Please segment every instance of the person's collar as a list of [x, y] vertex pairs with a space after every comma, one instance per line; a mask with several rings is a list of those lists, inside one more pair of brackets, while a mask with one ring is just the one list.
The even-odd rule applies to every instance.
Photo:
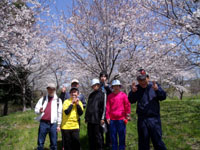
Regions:
[[116, 95], [120, 93], [122, 91], [117, 92], [119, 93], [114, 93], [114, 91], [112, 92]]
[[[54, 92], [53, 99], [57, 99], [58, 98], [56, 94]], [[51, 97], [53, 96], [49, 96], [47, 93], [47, 97]]]

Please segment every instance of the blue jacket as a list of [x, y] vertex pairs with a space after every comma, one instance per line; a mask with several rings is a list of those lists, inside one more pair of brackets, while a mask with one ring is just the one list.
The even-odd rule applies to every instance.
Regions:
[[128, 97], [131, 104], [137, 102], [137, 109], [136, 111], [138, 115], [138, 117], [160, 117], [160, 106], [159, 101], [165, 100], [166, 98], [166, 93], [158, 84], [158, 89], [156, 92], [152, 87], [152, 83], [149, 83], [147, 87], [148, 88], [142, 88], [140, 85], [136, 85], [138, 89], [135, 93], [131, 91], [130, 90], [129, 95]]

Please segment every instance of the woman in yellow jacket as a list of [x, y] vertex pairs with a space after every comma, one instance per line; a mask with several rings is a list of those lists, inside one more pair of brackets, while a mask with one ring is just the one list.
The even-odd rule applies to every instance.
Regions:
[[63, 105], [62, 120], [61, 128], [62, 130], [63, 142], [64, 150], [80, 150], [79, 130], [79, 115], [80, 117], [83, 113], [83, 106], [82, 102], [78, 99], [79, 91], [77, 88], [71, 88], [70, 93], [70, 99], [65, 100]]

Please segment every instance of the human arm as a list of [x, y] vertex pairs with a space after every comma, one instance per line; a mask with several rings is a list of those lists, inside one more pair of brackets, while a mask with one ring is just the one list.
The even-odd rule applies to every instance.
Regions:
[[60, 127], [62, 119], [62, 101], [59, 97], [58, 103], [59, 102], [58, 110], [57, 115], [58, 115], [57, 118], [58, 116], [57, 121], [57, 126]]
[[80, 99], [83, 105], [83, 108], [86, 108], [86, 103], [85, 96], [82, 94], [80, 94]]
[[109, 125], [110, 123], [110, 97], [109, 95], [106, 103], [106, 119]]
[[100, 109], [100, 113], [102, 117], [101, 118], [101, 125], [105, 124], [104, 123], [106, 110], [106, 101], [107, 97], [106, 93], [103, 93], [102, 91], [100, 103], [99, 105]]
[[40, 114], [45, 111], [43, 109], [42, 107], [44, 107], [42, 105], [43, 97], [39, 99], [35, 107], [35, 112], [36, 114]]
[[157, 90], [155, 90], [156, 95], [158, 100], [160, 100], [161, 101], [166, 99], [167, 95], [165, 91], [157, 84], [158, 87]]
[[80, 117], [83, 113], [83, 106], [82, 102], [78, 99], [76, 99], [75, 103], [77, 108], [77, 112]]
[[136, 82], [133, 82], [131, 87], [131, 91], [129, 93], [128, 98], [130, 103], [132, 104], [137, 102], [138, 98], [138, 93], [137, 95], [138, 91], [138, 88], [135, 83]]
[[125, 118], [129, 120], [132, 119], [130, 117], [131, 111], [131, 107], [130, 103], [126, 94], [124, 96], [124, 102], [125, 114]]
[[68, 108], [64, 110], [65, 114], [68, 115], [71, 111], [73, 107], [73, 104], [71, 104], [67, 107]]

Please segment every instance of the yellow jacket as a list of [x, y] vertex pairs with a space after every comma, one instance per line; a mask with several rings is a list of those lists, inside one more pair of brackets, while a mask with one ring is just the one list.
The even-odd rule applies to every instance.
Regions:
[[[79, 121], [79, 115], [77, 109], [77, 105], [75, 104], [74, 103], [72, 109], [69, 113], [69, 114], [66, 115], [65, 111], [70, 107], [71, 104], [72, 106], [72, 100], [71, 98], [66, 100], [65, 100], [63, 104], [62, 114], [62, 118], [61, 129], [68, 130], [75, 129], [79, 129], [79, 124], [78, 119]], [[79, 101], [79, 105], [83, 112], [83, 105], [81, 101]]]

